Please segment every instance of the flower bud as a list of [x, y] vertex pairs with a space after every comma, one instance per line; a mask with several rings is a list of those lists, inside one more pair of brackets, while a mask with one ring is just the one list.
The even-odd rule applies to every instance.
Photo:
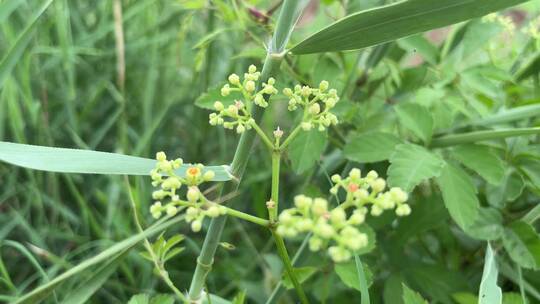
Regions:
[[166, 172], [171, 170], [172, 168], [172, 166], [170, 162], [166, 161], [160, 161], [157, 166], [159, 170], [166, 171]]
[[235, 74], [231, 74], [228, 78], [228, 79], [231, 84], [236, 85], [240, 84], [240, 80], [239, 76]]
[[213, 180], [215, 176], [215, 172], [211, 170], [210, 170], [206, 172], [205, 172], [203, 176], [204, 181], [209, 181]]
[[401, 216], [406, 216], [410, 214], [411, 213], [411, 209], [409, 205], [407, 204], [400, 204], [396, 209], [396, 215]]
[[311, 219], [300, 219], [296, 224], [296, 228], [301, 232], [303, 232], [311, 230], [313, 227], [313, 223]]
[[199, 232], [201, 230], [202, 226], [202, 221], [200, 220], [194, 220], [191, 224], [191, 228], [193, 232]]
[[194, 207], [189, 207], [186, 211], [186, 221], [190, 222], [197, 218], [199, 214], [199, 209], [198, 209]]
[[238, 107], [234, 106], [235, 105], [230, 105], [227, 109], [227, 111], [226, 109], [228, 115], [232, 117], [237, 117], [238, 115]]
[[168, 216], [172, 216], [176, 215], [177, 211], [177, 208], [172, 205], [168, 205], [166, 209], [166, 212]]
[[325, 199], [321, 198], [315, 198], [313, 202], [312, 209], [312, 211], [316, 216], [320, 216], [326, 213], [327, 211], [328, 202]]
[[407, 193], [400, 188], [396, 187], [394, 187], [390, 189], [390, 192], [395, 202], [399, 204], [404, 202], [407, 201], [408, 197]]
[[251, 80], [250, 80], [246, 82], [245, 87], [245, 88], [247, 92], [251, 92], [255, 91], [255, 82]]
[[311, 251], [319, 251], [321, 248], [323, 244], [323, 242], [320, 238], [313, 236], [312, 236], [309, 241], [309, 247]]
[[330, 225], [324, 220], [323, 219], [319, 219], [314, 227], [314, 233], [319, 236], [325, 239], [331, 238], [334, 234], [335, 233], [334, 228]]
[[346, 215], [345, 211], [341, 208], [337, 207], [338, 208], [333, 209], [330, 214], [330, 218], [331, 222], [335, 225], [340, 225], [340, 226], [344, 224], [346, 220]]
[[312, 123], [310, 122], [302, 122], [301, 127], [304, 131], [309, 131], [312, 127]]
[[283, 94], [288, 97], [290, 98], [293, 94], [293, 92], [290, 88], [287, 88], [283, 89]]
[[193, 203], [197, 202], [200, 197], [200, 192], [198, 188], [196, 187], [190, 187], [187, 192], [186, 196], [188, 201], [192, 203]]
[[166, 155], [165, 153], [161, 151], [162, 152], [157, 152], [156, 155], [156, 160], [160, 161], [163, 162], [161, 161], [166, 161]]
[[328, 89], [329, 85], [328, 81], [324, 80], [320, 82], [319, 86], [319, 90], [322, 92], [326, 91]]
[[301, 94], [305, 97], [308, 97], [311, 93], [311, 88], [307, 86], [303, 86], [301, 90]]
[[220, 208], [217, 206], [212, 206], [207, 209], [206, 214], [208, 216], [214, 218], [219, 216], [221, 212], [220, 213]]
[[276, 81], [273, 77], [270, 77], [267, 82], [269, 85], [274, 85]]
[[369, 192], [365, 189], [362, 188], [360, 189], [354, 193], [354, 197], [362, 201], [366, 200], [369, 196]]
[[221, 101], [217, 101], [214, 103], [214, 107], [216, 111], [222, 111], [224, 110], [224, 106], [223, 103], [219, 102]]
[[349, 223], [353, 225], [359, 225], [365, 222], [365, 214], [362, 212], [358, 210], [355, 210], [349, 219]]
[[309, 108], [309, 110], [310, 114], [315, 115], [319, 114], [320, 112], [320, 105], [317, 103], [312, 104]]
[[360, 179], [361, 175], [361, 173], [360, 169], [356, 168], [352, 169], [349, 173], [349, 177], [351, 177], [353, 179]]
[[173, 176], [174, 177], [168, 177], [162, 184], [162, 188], [166, 190], [171, 189], [178, 189], [181, 187], [181, 183], [179, 179], [178, 178]]
[[243, 133], [245, 131], [245, 127], [243, 125], [239, 124], [236, 129], [236, 132], [239, 134]]
[[283, 130], [282, 131], [279, 127], [279, 125], [275, 131], [273, 131], [274, 138], [279, 139], [283, 136], [284, 133]]
[[373, 180], [377, 178], [378, 176], [377, 172], [373, 170], [372, 170], [368, 172], [367, 176], [366, 176], [368, 180]]
[[332, 175], [331, 179], [333, 183], [337, 183], [341, 181], [341, 176], [339, 174], [336, 174]]
[[161, 190], [157, 190], [152, 193], [152, 198], [156, 200], [159, 200], [164, 198], [166, 194], [165, 191]]
[[221, 89], [221, 92], [220, 92], [223, 97], [224, 95], [224, 97], [229, 95], [231, 91], [231, 89], [229, 85], [230, 84], [228, 84], [224, 85]]
[[327, 98], [329, 99], [326, 99], [325, 103], [328, 109], [329, 108], [333, 108], [336, 104], [337, 103], [336, 99], [332, 98]]
[[251, 75], [252, 74], [256, 72], [257, 70], [256, 66], [252, 64], [252, 65], [249, 66], [248, 71]]
[[371, 215], [375, 216], [379, 216], [383, 213], [383, 209], [377, 205], [373, 205], [371, 208]]
[[334, 195], [338, 195], [337, 194], [339, 190], [340, 189], [336, 186], [335, 186], [331, 188], [329, 192]]
[[386, 184], [385, 180], [381, 178], [378, 178], [371, 182], [371, 186], [374, 192], [379, 192], [383, 191], [386, 186]]
[[347, 250], [344, 248], [336, 246], [331, 246], [328, 250], [328, 252], [333, 261], [337, 263], [344, 262], [350, 259], [351, 257], [351, 253]]

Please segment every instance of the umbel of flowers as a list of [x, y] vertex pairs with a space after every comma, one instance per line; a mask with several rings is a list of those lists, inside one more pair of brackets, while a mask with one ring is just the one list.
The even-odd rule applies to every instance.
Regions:
[[283, 210], [279, 217], [279, 225], [276, 231], [284, 237], [289, 238], [295, 237], [300, 233], [314, 232], [309, 242], [309, 246], [312, 251], [318, 251], [326, 247], [331, 258], [336, 262], [341, 262], [349, 260], [355, 252], [368, 245], [368, 236], [357, 228], [364, 223], [367, 215], [379, 216], [386, 210], [394, 210], [397, 216], [406, 216], [412, 211], [407, 203], [408, 195], [401, 188], [392, 188], [386, 191], [386, 182], [374, 171], [370, 171], [365, 177], [361, 177], [360, 169], [352, 169], [347, 178], [342, 178], [338, 175], [331, 176], [334, 185], [329, 191], [336, 196], [341, 188], [345, 193], [345, 200], [335, 208], [330, 209], [327, 199], [321, 198], [312, 198], [301, 195], [296, 196], [294, 200], [295, 208]]
[[[279, 93], [274, 86], [275, 82], [275, 78], [269, 78], [267, 82], [262, 84], [261, 89], [257, 91], [257, 84], [259, 80], [260, 74], [255, 66], [251, 65], [242, 80], [237, 74], [231, 74], [228, 78], [229, 83], [224, 85], [221, 90], [221, 96], [227, 96], [232, 92], [240, 92], [244, 100], [235, 100], [234, 104], [230, 105], [226, 107], [222, 102], [218, 101], [214, 102], [214, 108], [217, 112], [209, 114], [209, 123], [212, 125], [222, 125], [227, 129], [236, 129], [237, 133], [241, 133], [254, 127], [255, 121], [251, 118], [248, 108], [253, 104], [265, 108], [269, 105], [265, 96], [271, 96]], [[294, 111], [300, 107], [303, 111], [302, 121], [300, 126], [304, 130], [309, 130], [316, 126], [321, 132], [331, 125], [335, 125], [339, 122], [337, 118], [331, 111], [339, 100], [336, 89], [329, 89], [329, 83], [326, 81], [321, 81], [318, 88], [296, 85], [294, 89], [285, 88], [282, 93], [289, 99], [288, 106], [288, 111]]]
[[[157, 152], [156, 157], [157, 162], [155, 169], [151, 170], [152, 185], [159, 188], [152, 193], [152, 196], [155, 201], [150, 208], [150, 212], [154, 218], [159, 219], [164, 212], [169, 216], [174, 216], [179, 212], [185, 210], [186, 214], [185, 220], [191, 224], [191, 228], [195, 232], [201, 231], [202, 223], [205, 216], [212, 217], [216, 217], [225, 214], [227, 209], [219, 204], [209, 201], [199, 189], [199, 185], [213, 179], [216, 174], [212, 171], [207, 171], [203, 173], [204, 166], [200, 164], [191, 166], [186, 170], [185, 177], [178, 176], [175, 172], [183, 163], [182, 159], [168, 160], [164, 152]], [[184, 194], [182, 199], [180, 193]]]

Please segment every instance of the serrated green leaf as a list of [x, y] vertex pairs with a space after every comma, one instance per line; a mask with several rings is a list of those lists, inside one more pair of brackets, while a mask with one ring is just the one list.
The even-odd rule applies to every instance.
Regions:
[[519, 172], [512, 170], [507, 170], [507, 171], [501, 183], [497, 185], [488, 184], [485, 191], [486, 197], [490, 205], [499, 208], [503, 208], [506, 202], [510, 202], [516, 200], [520, 196], [523, 191], [525, 187], [525, 182], [523, 176]]
[[404, 103], [395, 107], [394, 109], [401, 124], [424, 142], [428, 142], [431, 138], [433, 130], [433, 119], [431, 113], [424, 107], [418, 104], [414, 103]]
[[360, 49], [437, 28], [479, 17], [495, 11], [526, 2], [526, 0], [440, 0], [436, 1], [428, 0], [408, 0], [352, 14], [336, 22], [307, 38], [290, 49], [293, 54], [305, 54], [321, 52], [351, 50]]
[[467, 227], [463, 230], [470, 236], [477, 239], [486, 240], [496, 240], [502, 237], [504, 231], [502, 214], [497, 210], [493, 208], [485, 208], [481, 207], [475, 220], [474, 223]]
[[391, 164], [388, 170], [388, 182], [393, 187], [400, 187], [409, 193], [421, 182], [430, 178], [439, 176], [444, 165], [444, 161], [437, 155], [420, 146], [406, 143], [396, 146], [395, 150], [390, 159]]
[[443, 169], [440, 176], [436, 180], [437, 183], [442, 193], [445, 205], [454, 221], [464, 230], [469, 226], [473, 224], [478, 216], [480, 205], [476, 195], [476, 189], [471, 179], [463, 169], [452, 164], [448, 163]]
[[314, 129], [307, 131], [301, 131], [292, 141], [289, 146], [289, 157], [291, 161], [293, 170], [299, 174], [304, 172], [314, 166], [319, 159], [325, 148], [327, 140], [326, 136], [326, 132], [321, 132]]
[[[315, 267], [301, 267], [297, 268], [294, 268], [294, 272], [300, 284], [301, 283], [302, 283], [309, 279], [313, 274], [319, 270]], [[290, 289], [295, 288], [294, 287], [289, 277], [286, 273], [283, 273], [282, 278], [282, 284], [288, 289]]]
[[503, 238], [503, 244], [510, 257], [519, 265], [524, 268], [539, 270], [540, 268], [540, 237], [532, 226], [523, 221], [515, 221], [505, 231]]
[[218, 101], [222, 102], [225, 107], [234, 104], [235, 100], [243, 100], [243, 97], [241, 93], [236, 91], [231, 92], [228, 96], [221, 96], [221, 89], [224, 85], [223, 83], [211, 89], [204, 93], [195, 100], [195, 105], [201, 108], [210, 110], [214, 110], [214, 102]]
[[[75, 149], [60, 148], [40, 146], [4, 142], [0, 141], [0, 160], [15, 165], [32, 169], [54, 172], [90, 174], [103, 174], [110, 175], [114, 174], [129, 175], [149, 175], [151, 170], [155, 168], [156, 160], [113, 153]], [[210, 170], [214, 171], [215, 175], [214, 181], [225, 181], [230, 180], [232, 176], [229, 171], [229, 166], [224, 165], [222, 166], [205, 166], [203, 170], [205, 172]], [[181, 176], [185, 176], [185, 172], [191, 166], [188, 164], [184, 164], [175, 172]]]
[[156, 295], [150, 300], [150, 304], [174, 304], [175, 302], [175, 300], [173, 296], [169, 295]]
[[404, 284], [402, 285], [403, 293], [402, 298], [404, 304], [427, 304], [428, 302], [420, 296], [420, 294], [412, 290]]
[[400, 144], [401, 140], [389, 133], [377, 132], [370, 132], [357, 135], [348, 140], [345, 146], [344, 151], [345, 156], [347, 159], [361, 163], [368, 163], [382, 161], [388, 159], [392, 154], [396, 145]]
[[[353, 260], [348, 262], [336, 264], [334, 269], [336, 273], [340, 279], [345, 285], [358, 291], [361, 291], [360, 281], [358, 275], [356, 264]], [[364, 273], [366, 277], [367, 287], [371, 286], [373, 279], [373, 275], [368, 266], [364, 263], [362, 263]]]
[[147, 294], [138, 294], [133, 296], [132, 296], [128, 303], [129, 304], [149, 304], [150, 296]]
[[461, 145], [454, 148], [452, 152], [453, 157], [460, 161], [465, 166], [476, 172], [488, 182], [494, 185], [497, 185], [501, 183], [504, 177], [505, 173], [504, 165], [501, 159], [491, 151], [489, 147], [480, 145], [470, 144], [468, 145]]
[[502, 292], [501, 288], [497, 285], [498, 273], [498, 269], [497, 264], [494, 253], [492, 249], [490, 244], [488, 242], [485, 255], [483, 272], [479, 290], [479, 304], [502, 304]]

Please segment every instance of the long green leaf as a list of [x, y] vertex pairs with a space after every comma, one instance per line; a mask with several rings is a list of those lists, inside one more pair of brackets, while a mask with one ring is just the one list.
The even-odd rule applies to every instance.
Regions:
[[60, 284], [84, 271], [93, 267], [102, 262], [109, 260], [118, 254], [132, 247], [146, 238], [171, 226], [180, 222], [184, 218], [180, 216], [157, 224], [147, 229], [142, 232], [135, 235], [116, 244], [97, 255], [83, 262], [63, 273], [47, 283], [22, 296], [14, 304], [26, 303], [30, 304], [34, 304], [39, 302], [49, 295]]
[[[93, 174], [148, 175], [155, 166], [156, 161], [152, 159], [130, 156], [119, 154], [87, 150], [59, 148], [0, 142], [0, 160], [15, 165], [32, 169], [55, 172]], [[228, 166], [206, 166], [203, 171], [211, 170], [215, 172], [215, 176], [214, 181], [225, 181], [229, 180], [233, 177], [229, 172]], [[177, 174], [184, 176], [186, 170], [189, 168], [189, 164], [184, 164], [177, 170]]]
[[520, 128], [500, 130], [481, 131], [459, 134], [448, 135], [433, 139], [430, 146], [433, 147], [444, 147], [477, 142], [482, 141], [488, 140], [501, 139], [511, 137], [523, 136], [540, 134], [540, 127], [535, 127], [531, 128]]
[[348, 16], [336, 22], [307, 38], [292, 48], [291, 52], [295, 54], [305, 54], [332, 51], [355, 50], [375, 45], [422, 32], [475, 18], [525, 2], [528, 0], [408, 0], [385, 6], [359, 12]]
[[36, 26], [39, 19], [51, 4], [53, 0], [47, 0], [39, 10], [24, 30], [15, 43], [9, 50], [0, 63], [0, 89], [2, 88], [5, 80], [11, 73], [12, 70], [19, 60], [27, 46], [32, 36], [32, 34]]
[[99, 290], [107, 280], [116, 270], [118, 266], [129, 250], [128, 249], [123, 252], [119, 254], [115, 257], [102, 266], [89, 277], [80, 284], [72, 291], [62, 300], [61, 304], [82, 304], [87, 303], [91, 296]]

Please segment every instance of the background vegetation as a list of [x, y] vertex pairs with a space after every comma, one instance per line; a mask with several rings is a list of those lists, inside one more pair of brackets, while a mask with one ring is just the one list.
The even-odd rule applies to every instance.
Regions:
[[[371, 303], [401, 303], [402, 282], [434, 303], [474, 303], [481, 280], [487, 239], [491, 241], [497, 257], [505, 303], [540, 303], [540, 243], [538, 239], [540, 179], [540, 144], [534, 128], [521, 137], [495, 138], [476, 145], [458, 145], [443, 134], [540, 126], [540, 23], [538, 2], [532, 2], [501, 13], [358, 51], [286, 57], [278, 77], [282, 86], [298, 82], [315, 86], [323, 79], [329, 80], [342, 96], [337, 113], [344, 124], [330, 130], [328, 138], [313, 134], [290, 151], [283, 170], [285, 207], [297, 193], [324, 195], [330, 186], [328, 176], [358, 166], [384, 173], [391, 164], [403, 162], [392, 153], [400, 142], [418, 143], [428, 153], [457, 167], [458, 180], [472, 180], [473, 189], [460, 183], [445, 191], [444, 173], [435, 181], [420, 177], [412, 197], [413, 215], [399, 221], [383, 216], [369, 222], [377, 233], [377, 248], [362, 258], [371, 275]], [[56, 0], [39, 18], [10, 74], [0, 70], [0, 139], [4, 141], [115, 152], [150, 157], [160, 150], [188, 161], [209, 164], [230, 163], [237, 139], [221, 129], [208, 126], [208, 105], [214, 91], [231, 72], [242, 73], [251, 64], [261, 65], [279, 1], [169, 1], [149, 0], [127, 1], [80, 1]], [[0, 300], [10, 301], [137, 232], [122, 177], [54, 174], [1, 165], [0, 170]], [[250, 303], [264, 303], [281, 277], [282, 267], [266, 230], [232, 218], [226, 227], [207, 286], [214, 294], [230, 299], [242, 291]], [[83, 286], [93, 291], [90, 303], [126, 303], [134, 294], [171, 292], [152, 272], [153, 266], [138, 253], [143, 247], [129, 251], [105, 281], [86, 285], [90, 271], [64, 283], [47, 301], [54, 304], [77, 294]], [[299, 258], [299, 266], [318, 266], [318, 270], [303, 284], [315, 302], [346, 303], [359, 295], [356, 285], [345, 285], [348, 270], [336, 270], [328, 257], [306, 253]], [[255, 149], [233, 206], [264, 218], [270, 190], [270, 163], [260, 146]], [[311, 1], [291, 39], [296, 42], [345, 15], [393, 1], [371, 0]], [[0, 1], [0, 53], [5, 55], [42, 5], [39, 1], [5, 1]], [[166, 264], [171, 278], [181, 289], [187, 289], [205, 233], [193, 234], [185, 224], [170, 227], [165, 235], [186, 234], [185, 250]], [[131, 178], [145, 227], [150, 225], [150, 178]], [[286, 129], [294, 119], [283, 103], [266, 110], [262, 125], [269, 129], [276, 123]], [[477, 204], [482, 222], [469, 223], [466, 215], [456, 216], [465, 205], [449, 206], [448, 200]], [[511, 245], [510, 233], [516, 233], [526, 246]], [[292, 255], [300, 245], [300, 241], [287, 243]], [[291, 292], [281, 301], [292, 304], [294, 296]], [[397, 155], [406, 155], [410, 146], [404, 145]], [[521, 219], [526, 227], [515, 227], [515, 221]]]

